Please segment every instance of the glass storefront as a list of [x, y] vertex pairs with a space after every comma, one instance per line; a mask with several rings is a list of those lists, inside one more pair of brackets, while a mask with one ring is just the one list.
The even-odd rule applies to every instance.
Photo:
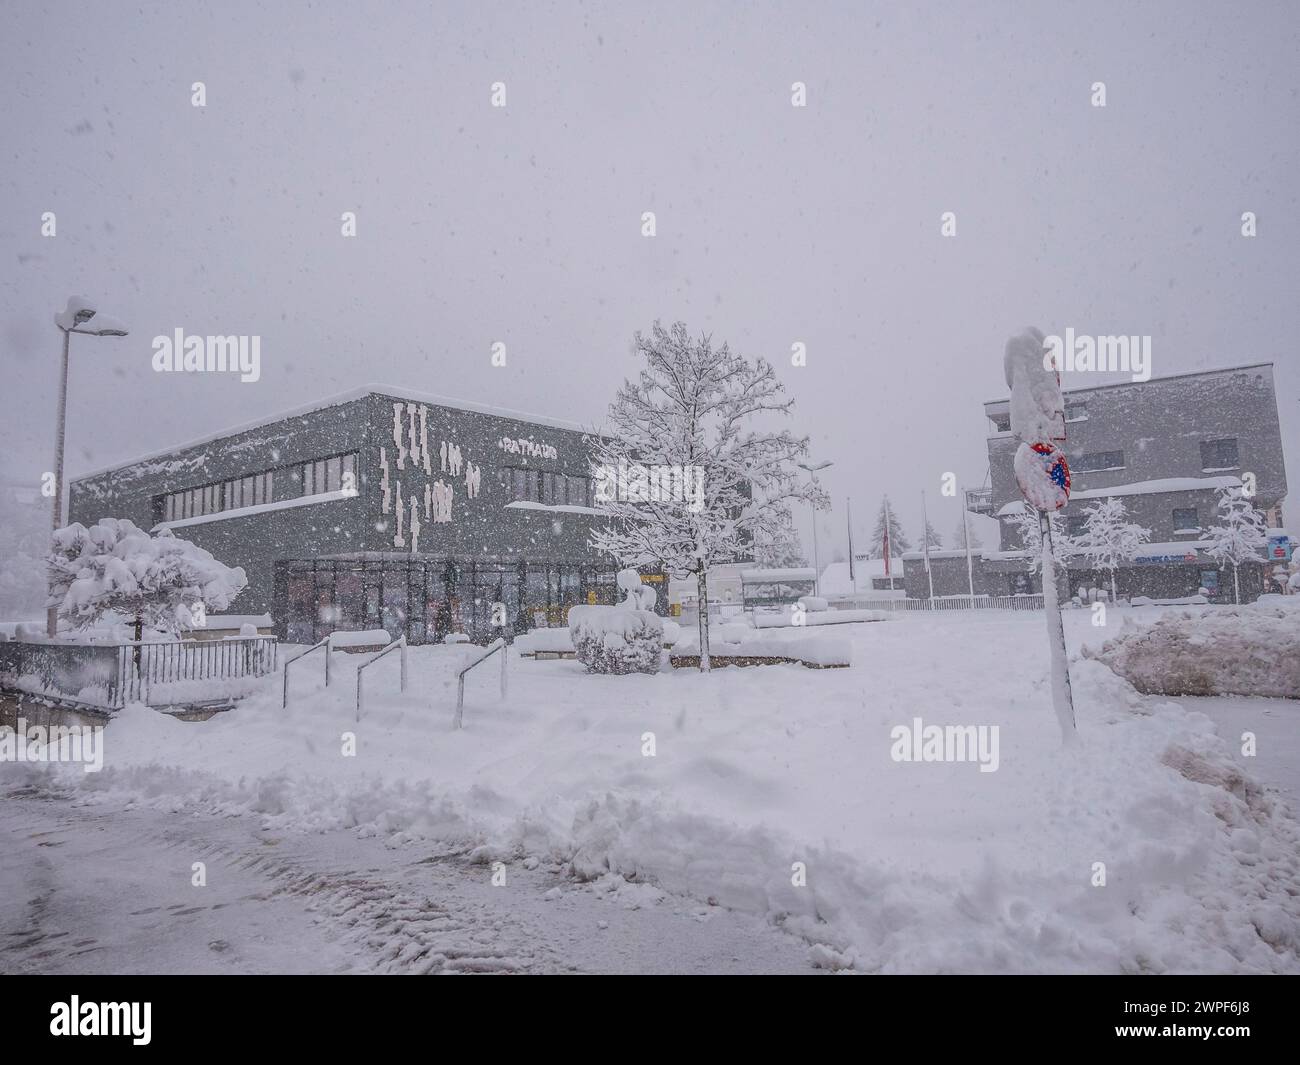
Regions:
[[283, 619], [285, 640], [294, 643], [314, 643], [333, 631], [353, 631], [383, 628], [393, 640], [404, 634], [411, 645], [437, 642], [450, 632], [465, 632], [475, 643], [485, 643], [506, 631], [516, 634], [533, 628], [565, 626], [569, 607], [578, 604], [611, 604], [618, 600], [614, 566], [530, 561], [512, 563], [462, 562], [420, 559], [371, 561], [320, 559], [277, 563], [277, 621]]

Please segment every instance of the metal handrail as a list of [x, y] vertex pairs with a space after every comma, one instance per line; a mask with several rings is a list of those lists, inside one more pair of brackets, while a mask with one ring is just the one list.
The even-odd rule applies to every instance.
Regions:
[[407, 686], [407, 648], [406, 639], [404, 635], [385, 647], [372, 658], [360, 666], [357, 671], [356, 722], [360, 722], [363, 703], [363, 673], [365, 669], [374, 664], [394, 649], [400, 648], [400, 690], [405, 693]]
[[286, 660], [284, 666], [284, 675], [282, 709], [287, 708], [289, 676], [289, 666], [298, 660], [323, 647], [326, 647], [325, 662], [325, 683], [328, 688], [330, 681], [330, 666], [332, 653], [329, 647], [331, 638], [327, 637], [303, 651]]
[[485, 661], [494, 653], [501, 651], [500, 698], [504, 700], [507, 694], [507, 668], [508, 654], [504, 652], [508, 645], [504, 637], [500, 637], [488, 646], [484, 654], [464, 667], [458, 674], [458, 688], [457, 705], [453, 725], [457, 729], [461, 729], [463, 722], [464, 678], [468, 672]]

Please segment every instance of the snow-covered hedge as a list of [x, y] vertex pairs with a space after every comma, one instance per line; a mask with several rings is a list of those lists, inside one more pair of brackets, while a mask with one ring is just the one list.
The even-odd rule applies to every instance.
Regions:
[[663, 641], [663, 627], [661, 619], [651, 611], [629, 609], [622, 606], [574, 606], [569, 611], [568, 622], [576, 657], [583, 663], [588, 672], [609, 674], [658, 673]]
[[570, 653], [575, 651], [570, 630], [565, 626], [555, 628], [539, 628], [520, 635], [515, 641], [516, 649], [522, 654], [541, 652]]
[[1272, 602], [1167, 615], [1146, 626], [1136, 627], [1127, 621], [1120, 634], [1094, 651], [1083, 650], [1084, 655], [1101, 661], [1143, 693], [1173, 695], [1236, 694], [1300, 698], [1300, 611], [1284, 598]]
[[[842, 667], [851, 665], [852, 658], [850, 640], [841, 637], [805, 633], [801, 629], [762, 633], [742, 626], [736, 640], [710, 639], [710, 656], [715, 659], [735, 658], [748, 659], [779, 659], [797, 662], [816, 667]], [[693, 631], [683, 634], [671, 650], [672, 658], [692, 658], [699, 655], [698, 635]]]

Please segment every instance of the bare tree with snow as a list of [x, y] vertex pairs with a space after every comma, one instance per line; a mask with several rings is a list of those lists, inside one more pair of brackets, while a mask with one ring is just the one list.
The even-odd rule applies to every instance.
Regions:
[[1234, 583], [1234, 601], [1240, 604], [1239, 565], [1247, 561], [1263, 561], [1268, 539], [1264, 518], [1237, 487], [1227, 487], [1220, 491], [1217, 505], [1220, 517], [1219, 523], [1208, 530], [1209, 538], [1206, 553], [1221, 563], [1228, 562], [1232, 564]]
[[[1011, 519], [1027, 554], [1027, 568], [1031, 575], [1041, 573], [1044, 551], [1044, 546], [1038, 512], [1026, 506]], [[1058, 512], [1050, 512], [1049, 517], [1054, 560], [1059, 565], [1064, 565], [1075, 553], [1073, 541], [1065, 532], [1063, 520]]]
[[125, 519], [104, 518], [89, 528], [77, 523], [55, 530], [48, 562], [52, 604], [74, 628], [86, 628], [113, 614], [134, 619], [135, 639], [139, 642], [146, 627], [173, 633], [201, 626], [206, 612], [225, 609], [247, 582], [243, 568], [229, 568], [203, 549], [164, 530], [156, 538]]
[[821, 507], [829, 504], [817, 481], [804, 476], [795, 464], [807, 457], [808, 439], [761, 425], [773, 415], [788, 415], [793, 405], [767, 360], [750, 361], [724, 345], [715, 349], [709, 336], [691, 337], [681, 321], [666, 329], [657, 321], [649, 335], [635, 334], [635, 351], [646, 363], [636, 379], [625, 381], [609, 410], [607, 424], [593, 446], [598, 506], [612, 520], [607, 527], [592, 532], [591, 544], [626, 566], [662, 563], [671, 576], [696, 578], [699, 607], [700, 670], [709, 670], [708, 615], [708, 572], [715, 564], [749, 557], [755, 536], [776, 536], [794, 501]]
[[1083, 532], [1071, 539], [1074, 553], [1087, 559], [1092, 568], [1105, 571], [1109, 576], [1112, 603], [1117, 597], [1116, 572], [1120, 564], [1132, 560], [1142, 544], [1150, 540], [1150, 530], [1129, 521], [1127, 511], [1122, 500], [1112, 497], [1096, 503], [1085, 510], [1086, 519]]

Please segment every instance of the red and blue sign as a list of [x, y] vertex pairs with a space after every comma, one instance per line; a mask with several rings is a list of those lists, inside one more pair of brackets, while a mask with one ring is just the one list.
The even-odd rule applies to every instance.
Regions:
[[1041, 511], [1059, 510], [1068, 502], [1071, 482], [1070, 473], [1065, 455], [1055, 444], [1040, 442], [1031, 444], [1022, 443], [1015, 457], [1015, 470], [1018, 484], [1025, 498], [1030, 505]]

